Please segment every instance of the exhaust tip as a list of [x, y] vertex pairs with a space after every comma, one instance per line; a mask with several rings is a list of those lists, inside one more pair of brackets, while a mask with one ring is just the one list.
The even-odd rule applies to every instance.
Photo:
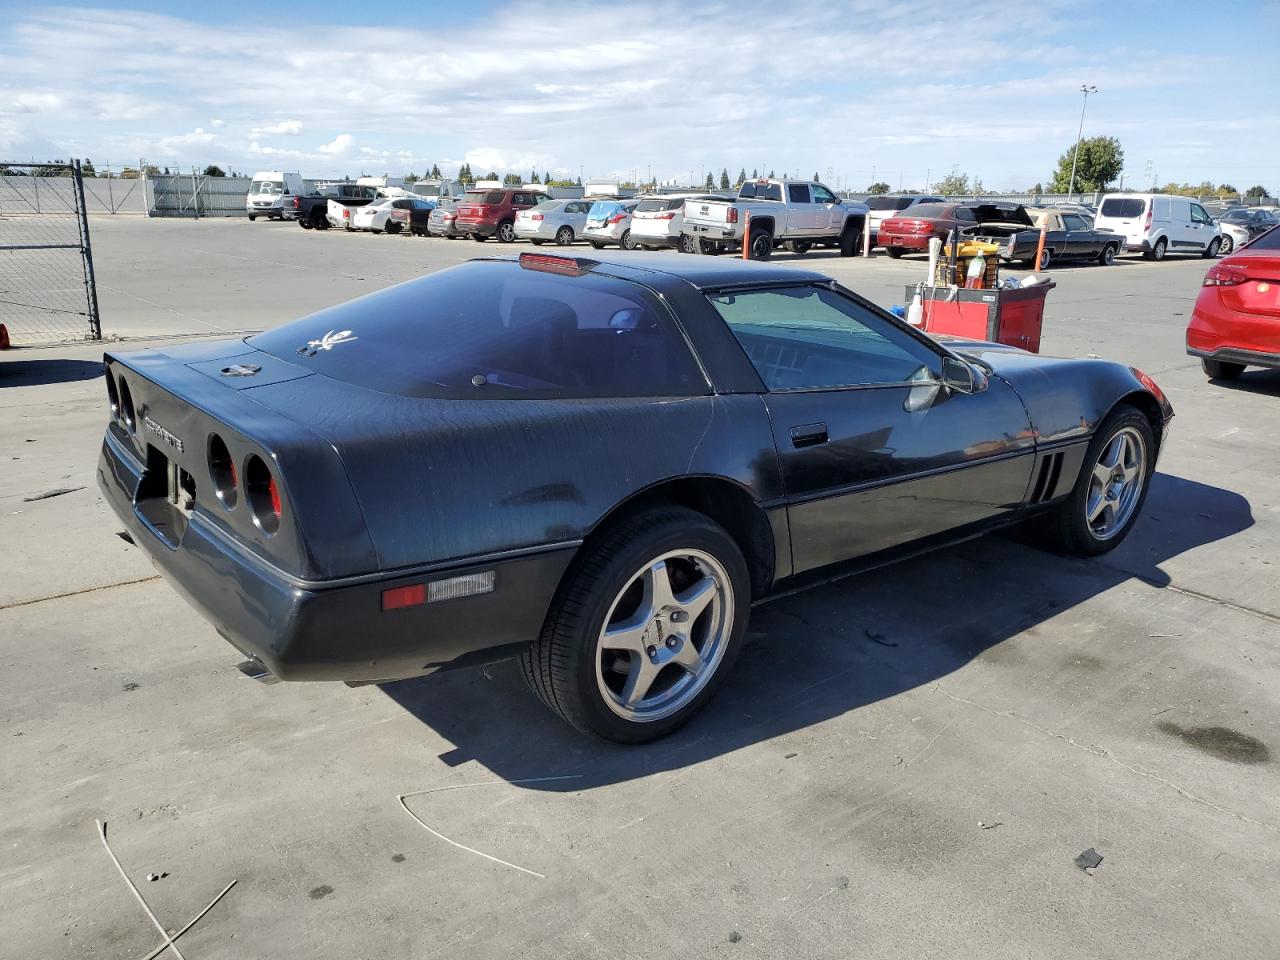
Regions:
[[270, 672], [262, 662], [256, 658], [250, 658], [237, 663], [237, 668], [244, 676], [265, 684], [279, 683], [279, 678]]

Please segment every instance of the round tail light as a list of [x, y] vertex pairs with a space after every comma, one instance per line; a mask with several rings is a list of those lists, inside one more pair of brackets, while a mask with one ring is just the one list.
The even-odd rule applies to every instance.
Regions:
[[255, 525], [268, 535], [276, 533], [280, 525], [282, 510], [281, 498], [276, 480], [267, 464], [258, 455], [251, 455], [246, 463], [244, 474], [244, 487]]
[[113, 374], [108, 369], [105, 374], [106, 385], [109, 401], [109, 406], [111, 419], [118, 419], [120, 408], [119, 394]]
[[214, 434], [210, 436], [208, 452], [209, 469], [215, 495], [225, 508], [229, 510], [235, 507], [238, 500], [239, 479], [234, 461], [227, 446], [220, 436]]
[[136, 421], [134, 404], [127, 381], [121, 378], [118, 383], [118, 395], [119, 419], [127, 431], [133, 435], [136, 431]]

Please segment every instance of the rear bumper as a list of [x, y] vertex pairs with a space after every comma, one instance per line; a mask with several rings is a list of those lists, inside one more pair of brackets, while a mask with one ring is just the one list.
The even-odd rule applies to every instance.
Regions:
[[1280, 368], [1280, 353], [1271, 353], [1232, 347], [1220, 347], [1216, 349], [1206, 350], [1187, 346], [1188, 355], [1206, 359], [1272, 368]]
[[679, 245], [680, 234], [672, 235], [666, 233], [655, 235], [641, 233], [633, 227], [631, 236], [636, 243], [643, 246], [673, 248]]
[[455, 234], [467, 236], [477, 235], [490, 238], [496, 234], [498, 227], [498, 222], [470, 221], [463, 221], [459, 219], [454, 221]]
[[514, 224], [513, 229], [517, 238], [554, 240], [558, 227], [541, 222], [534, 224], [525, 223], [517, 220]]
[[893, 247], [914, 250], [927, 251], [931, 235], [907, 234], [896, 234], [879, 231], [874, 242], [878, 245], [884, 247]]
[[428, 234], [432, 236], [455, 237], [460, 235], [453, 221], [439, 222], [429, 221], [427, 228]]
[[[579, 544], [573, 541], [488, 557], [466, 558], [416, 569], [325, 581], [304, 581], [294, 578], [248, 551], [202, 516], [198, 507], [176, 546], [161, 538], [135, 507], [134, 499], [145, 467], [107, 429], [98, 464], [98, 484], [111, 507], [160, 572], [238, 651], [259, 663], [274, 679], [376, 681], [421, 675], [444, 667], [495, 659], [503, 655], [503, 648], [529, 641], [540, 630], [553, 595]], [[493, 592], [383, 612], [383, 590], [433, 582], [493, 570]]]
[[1222, 287], [1202, 287], [1186, 330], [1186, 348], [1189, 355], [1209, 359], [1267, 367], [1280, 367], [1280, 318], [1241, 312], [1222, 301]]
[[711, 225], [690, 222], [686, 220], [682, 228], [683, 233], [701, 237], [712, 240], [725, 241], [740, 241], [742, 235], [741, 224]]

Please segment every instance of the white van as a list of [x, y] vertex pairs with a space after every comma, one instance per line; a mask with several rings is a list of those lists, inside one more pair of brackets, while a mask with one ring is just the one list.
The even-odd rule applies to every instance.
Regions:
[[275, 219], [282, 219], [293, 214], [292, 200], [294, 196], [305, 195], [306, 189], [301, 175], [296, 172], [263, 171], [254, 174], [246, 198], [245, 205], [249, 220], [253, 221], [259, 216]]
[[459, 198], [467, 191], [461, 181], [444, 179], [420, 179], [412, 184], [408, 189], [413, 194], [429, 201], [436, 202], [444, 200]]
[[1126, 236], [1128, 250], [1141, 250], [1147, 259], [1162, 260], [1167, 253], [1195, 253], [1205, 257], [1215, 257], [1222, 245], [1221, 229], [1201, 204], [1191, 198], [1158, 194], [1109, 194], [1102, 200], [1095, 222], [1096, 229], [1111, 231]]

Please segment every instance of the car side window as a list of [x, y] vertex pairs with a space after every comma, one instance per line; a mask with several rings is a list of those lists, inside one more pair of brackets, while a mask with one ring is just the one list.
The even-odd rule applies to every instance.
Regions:
[[1191, 215], [1193, 222], [1204, 224], [1212, 224], [1212, 220], [1202, 206], [1193, 202], [1191, 205]]
[[802, 286], [710, 294], [709, 299], [748, 356], [770, 391], [823, 389], [902, 384], [930, 379], [939, 363], [938, 355], [906, 332], [850, 298], [824, 287]]
[[977, 218], [973, 210], [962, 207], [954, 209], [953, 218], [958, 221], [971, 222], [976, 222]]
[[828, 188], [818, 184], [812, 185], [813, 203], [834, 204], [840, 202]]
[[810, 202], [809, 186], [802, 184], [792, 183], [787, 186], [789, 202], [795, 204], [806, 204]]
[[1088, 226], [1082, 217], [1072, 214], [1065, 214], [1061, 217], [1065, 225], [1065, 229], [1069, 231], [1080, 231], [1087, 230]]

